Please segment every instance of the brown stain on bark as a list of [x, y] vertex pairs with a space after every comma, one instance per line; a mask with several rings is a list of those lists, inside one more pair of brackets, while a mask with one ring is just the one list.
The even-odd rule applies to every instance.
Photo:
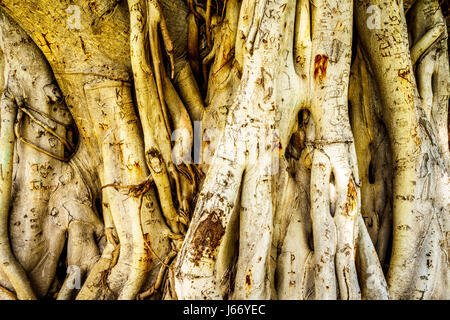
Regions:
[[218, 249], [221, 241], [225, 233], [225, 229], [222, 224], [222, 221], [224, 214], [223, 210], [217, 209], [211, 212], [204, 212], [207, 217], [205, 220], [201, 221], [198, 227], [193, 240], [192, 241], [194, 249], [193, 251], [193, 255], [191, 259], [195, 266], [199, 266], [199, 261], [203, 258], [214, 260], [217, 254]]
[[348, 185], [347, 200], [345, 206], [345, 211], [348, 216], [354, 216], [356, 215], [357, 207], [357, 194], [355, 184], [351, 175], [349, 181]]
[[153, 261], [152, 251], [150, 245], [151, 247], [151, 237], [149, 233], [146, 233], [142, 236], [144, 236], [144, 240], [145, 244], [144, 248], [145, 254], [141, 261], [145, 266], [145, 270], [150, 272]]
[[247, 294], [249, 294], [251, 290], [253, 280], [252, 277], [252, 269], [249, 269], [246, 275], [245, 281], [245, 285]]
[[314, 63], [314, 78], [316, 81], [318, 77], [321, 82], [326, 76], [327, 71], [328, 59], [329, 59], [327, 55], [323, 55], [319, 54], [315, 56]]

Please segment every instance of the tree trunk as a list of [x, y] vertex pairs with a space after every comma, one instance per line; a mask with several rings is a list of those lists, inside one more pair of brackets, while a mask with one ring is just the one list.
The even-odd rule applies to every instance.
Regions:
[[449, 165], [448, 122], [449, 76], [446, 5], [434, 0], [399, 1], [247, 0], [161, 0], [29, 1], [1, 0], [0, 28], [3, 72], [0, 129], [0, 299], [286, 299], [448, 299]]

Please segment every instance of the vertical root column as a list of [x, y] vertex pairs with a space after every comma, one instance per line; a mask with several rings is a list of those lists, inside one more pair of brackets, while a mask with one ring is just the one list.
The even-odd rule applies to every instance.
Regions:
[[[356, 15], [356, 20], [362, 46], [371, 65], [380, 92], [381, 100], [384, 105], [383, 114], [390, 140], [394, 167], [393, 196], [393, 227], [394, 231], [391, 261], [388, 276], [389, 290], [392, 299], [410, 298], [416, 284], [416, 274], [417, 248], [424, 230], [424, 220], [420, 211], [428, 209], [420, 207], [424, 204], [418, 197], [418, 188], [420, 181], [418, 174], [418, 169], [426, 151], [426, 143], [419, 124], [418, 111], [415, 99], [416, 91], [410, 54], [408, 36], [403, 9], [396, 3], [371, 1], [365, 2], [359, 1], [355, 7]], [[377, 29], [369, 29], [366, 22], [367, 18], [366, 10], [369, 5], [379, 5], [381, 26]]]
[[320, 151], [315, 150], [313, 157], [311, 176], [311, 214], [313, 231], [314, 251], [315, 273], [315, 299], [325, 300], [326, 299], [335, 300], [337, 297], [337, 283], [334, 258], [336, 253], [336, 248], [337, 238], [335, 225], [330, 213], [330, 206], [329, 183], [331, 172], [331, 166], [328, 157]]
[[[95, 128], [98, 141], [101, 147], [104, 164], [102, 178], [102, 185], [137, 185], [145, 180], [148, 175], [146, 169], [142, 139], [139, 133], [138, 120], [134, 112], [130, 85], [121, 82], [109, 80], [86, 86], [85, 91], [94, 121], [99, 121]], [[115, 226], [117, 230], [121, 248], [117, 266], [113, 269], [109, 278], [110, 286], [113, 291], [121, 289], [118, 299], [134, 299], [143, 284], [147, 272], [150, 268], [151, 262], [150, 254], [146, 249], [141, 227], [140, 213], [141, 205], [140, 198], [129, 195], [125, 192], [111, 188], [106, 188], [103, 192], [104, 202], [108, 203]], [[106, 122], [106, 126], [101, 124]]]
[[19, 299], [24, 300], [37, 299], [34, 293], [29, 280], [23, 268], [15, 258], [10, 245], [8, 228], [11, 197], [14, 150], [15, 138], [13, 128], [17, 113], [17, 107], [12, 97], [8, 96], [8, 92], [4, 92], [0, 102], [1, 119], [0, 140], [1, 155], [0, 170], [0, 267], [7, 277], [16, 292]]

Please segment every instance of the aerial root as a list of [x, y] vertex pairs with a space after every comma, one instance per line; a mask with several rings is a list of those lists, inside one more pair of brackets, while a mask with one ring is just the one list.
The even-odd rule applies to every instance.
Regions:
[[411, 60], [413, 67], [419, 59], [444, 33], [445, 25], [437, 25], [431, 29], [412, 47], [411, 52]]
[[56, 138], [71, 152], [73, 152], [75, 148], [71, 142], [64, 138], [59, 135], [53, 130], [43, 122], [39, 120], [29, 111], [26, 108], [19, 106], [19, 109], [23, 112], [35, 123], [43, 128], [43, 129]]
[[109, 184], [102, 186], [101, 189], [110, 188], [110, 187], [120, 189], [129, 189], [128, 194], [131, 196], [138, 198], [150, 191], [154, 181], [152, 176], [150, 174], [145, 181], [139, 184], [133, 185], [127, 185]]
[[188, 179], [188, 181], [194, 185], [194, 189], [196, 189], [197, 184], [199, 177], [199, 172], [197, 167], [193, 164], [189, 164], [183, 163], [175, 167], [177, 168], [177, 169], [182, 175]]
[[[24, 144], [28, 146], [37, 151], [62, 162], [68, 162], [69, 160], [68, 158], [62, 157], [51, 153], [32, 143], [23, 137], [21, 133], [21, 125], [25, 112], [23, 108], [19, 108], [19, 110], [17, 116], [17, 120], [14, 126], [14, 133], [16, 138]], [[55, 133], [54, 134], [52, 133], [55, 137], [61, 141], [60, 139], [66, 140], [59, 136]], [[50, 130], [45, 124], [41, 124], [45, 131], [46, 129], [46, 132], [48, 128]], [[49, 131], [50, 133], [54, 131]], [[31, 117], [30, 118], [33, 120]]]
[[201, 15], [200, 15], [196, 9], [197, 4], [196, 0], [187, 0], [187, 3], [190, 11], [197, 19], [201, 20], [203, 19]]
[[143, 300], [148, 298], [155, 294], [161, 287], [163, 283], [164, 278], [166, 271], [167, 270], [172, 268], [172, 266], [170, 266], [171, 261], [177, 256], [178, 252], [173, 250], [171, 251], [170, 251], [166, 258], [161, 263], [161, 267], [158, 274], [157, 279], [155, 283], [151, 288], [144, 292], [143, 292], [137, 296], [138, 301], [139, 300]]
[[[158, 33], [159, 29], [161, 32], [163, 44], [169, 57], [171, 67], [170, 74], [170, 78], [173, 79], [175, 74], [174, 61], [174, 48], [168, 31], [166, 22], [160, 5], [157, 0], [149, 0], [148, 5], [149, 35], [151, 55], [155, 74], [156, 85], [163, 115], [169, 136], [171, 136], [172, 129], [169, 120], [169, 115], [172, 121], [173, 129], [183, 134], [182, 139], [177, 139], [173, 144], [172, 149], [176, 154], [182, 158], [191, 152], [193, 135], [191, 120], [187, 111], [166, 73], [163, 62], [163, 60]], [[178, 230], [184, 234], [185, 232], [185, 227], [188, 223], [187, 215], [189, 212], [189, 203], [190, 199], [188, 191], [183, 188], [185, 184], [178, 172], [173, 163], [164, 158], [166, 165], [168, 174], [174, 183], [179, 207], [175, 215], [171, 214], [165, 215], [173, 232]], [[173, 227], [178, 223], [182, 224], [178, 227]], [[186, 136], [186, 131], [189, 136]]]
[[175, 71], [174, 56], [173, 52], [174, 48], [167, 27], [166, 21], [158, 0], [149, 0], [148, 3], [149, 36], [151, 56], [155, 73], [155, 78], [159, 97], [166, 127], [169, 134], [171, 133], [167, 108], [164, 96], [163, 78], [165, 74], [162, 53], [159, 41], [158, 30], [161, 31], [164, 46], [169, 58], [171, 69], [170, 76], [173, 80]]
[[190, 12], [188, 19], [188, 55], [189, 63], [196, 77], [199, 78], [200, 74], [200, 54], [199, 47], [200, 49], [199, 40], [199, 26], [197, 22], [199, 15], [195, 8], [191, 8], [193, 0], [189, 0]]
[[[200, 64], [201, 64], [200, 58], [199, 56], [197, 62], [198, 74], [194, 74], [194, 67], [191, 60], [178, 72], [175, 78], [175, 82], [180, 96], [186, 106], [187, 111], [190, 116], [191, 121], [199, 121], [203, 118], [204, 108], [204, 102], [200, 90], [200, 86], [196, 79], [202, 77], [202, 72]], [[203, 79], [203, 84], [205, 82]]]
[[100, 280], [100, 284], [104, 290], [105, 290], [113, 296], [117, 296], [116, 295], [111, 289], [109, 286], [107, 281], [112, 269], [115, 267], [118, 261], [120, 253], [120, 244], [117, 244], [114, 249], [112, 253], [112, 257], [111, 262], [108, 268], [107, 268], [101, 272]]
[[12, 182], [15, 143], [14, 124], [18, 115], [18, 109], [14, 99], [7, 88], [1, 97], [0, 108], [0, 117], [1, 121], [0, 132], [0, 150], [2, 155], [2, 159], [0, 163], [1, 172], [0, 179], [0, 204], [0, 267], [8, 279], [20, 300], [35, 300], [36, 298], [30, 282], [24, 269], [15, 257], [10, 245], [9, 232], [9, 212], [11, 200]]
[[111, 243], [114, 247], [115, 249], [118, 245], [118, 242], [116, 236], [114, 234], [114, 228], [109, 227], [105, 229], [105, 235], [108, 243]]
[[203, 77], [206, 83], [208, 80], [208, 66], [215, 57], [216, 53], [218, 50], [219, 45], [218, 44], [215, 40], [214, 42], [210, 52], [208, 54], [202, 61], [202, 67]]
[[[159, 27], [164, 37], [163, 41], [169, 54], [173, 58], [173, 49], [159, 2], [155, 0], [128, 0], [130, 12], [130, 24], [131, 30], [130, 47], [131, 59], [136, 88], [137, 103], [143, 129], [146, 152], [145, 160], [157, 189], [163, 215], [171, 231], [177, 234], [181, 232], [176, 220], [177, 215], [172, 196], [169, 169], [171, 165], [171, 151], [172, 147], [170, 139], [172, 133], [164, 94], [163, 85], [171, 82], [165, 74], [161, 51], [159, 47]], [[149, 185], [146, 187], [138, 186], [129, 192], [138, 198], [143, 194], [148, 191]], [[150, 51], [153, 66], [146, 61], [148, 41], [145, 32], [150, 36]], [[166, 131], [157, 139], [154, 135], [157, 130]], [[149, 30], [145, 30], [143, 23], [147, 18]], [[110, 187], [129, 188], [129, 186], [121, 186], [109, 185]], [[155, 123], [153, 119], [161, 119]], [[156, 108], [150, 107], [157, 105]]]
[[207, 43], [208, 47], [211, 47], [212, 36], [211, 31], [211, 14], [212, 4], [211, 0], [207, 0], [206, 9], [206, 15], [205, 19], [206, 21], [206, 35]]

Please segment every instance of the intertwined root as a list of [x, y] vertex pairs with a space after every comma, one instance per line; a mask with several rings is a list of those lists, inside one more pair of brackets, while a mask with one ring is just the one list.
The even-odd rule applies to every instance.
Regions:
[[1, 116], [2, 124], [1, 126], [0, 141], [2, 149], [2, 154], [6, 155], [1, 165], [2, 169], [2, 176], [0, 181], [2, 190], [0, 202], [0, 233], [1, 237], [0, 242], [0, 261], [3, 272], [6, 276], [16, 292], [19, 299], [35, 299], [36, 297], [31, 286], [31, 284], [23, 268], [16, 259], [10, 247], [9, 232], [8, 223], [12, 185], [14, 145], [15, 139], [14, 140], [13, 126], [17, 112], [17, 107], [12, 99], [7, 99], [5, 92], [2, 98], [1, 107]]
[[[1, 138], [4, 157], [2, 162], [1, 189], [1, 251], [0, 256], [3, 275], [7, 277], [1, 281], [15, 291], [19, 299], [32, 299], [45, 296], [51, 284], [52, 276], [57, 264], [61, 248], [64, 244], [65, 240], [48, 241], [53, 236], [44, 232], [43, 228], [47, 215], [50, 210], [47, 203], [56, 186], [55, 172], [67, 165], [60, 162], [67, 161], [66, 151], [72, 152], [74, 148], [69, 133], [72, 119], [62, 99], [62, 95], [54, 80], [51, 70], [42, 54], [24, 31], [3, 12], [1, 12], [1, 39], [0, 43], [5, 61], [4, 72], [6, 76], [0, 109], [2, 114]], [[21, 160], [15, 163], [14, 182], [17, 188], [12, 189], [13, 177], [13, 158]], [[36, 242], [45, 244], [38, 249], [34, 247]], [[30, 258], [30, 252], [36, 253]], [[29, 199], [36, 199], [35, 203]]]
[[[131, 53], [139, 110], [144, 131], [144, 138], [146, 149], [146, 161], [157, 189], [167, 223], [174, 234], [183, 233], [187, 224], [190, 210], [190, 203], [193, 198], [194, 191], [191, 187], [196, 178], [191, 168], [190, 159], [193, 137], [191, 119], [165, 71], [159, 37], [159, 31], [162, 35], [162, 40], [170, 61], [171, 79], [175, 73], [173, 46], [159, 1], [153, 0], [151, 1], [129, 1], [132, 34]], [[178, 209], [175, 209], [175, 203], [172, 197], [172, 186], [174, 186]], [[146, 41], [145, 31], [149, 33], [149, 45]], [[148, 54], [152, 63], [148, 64], [146, 60]], [[148, 30], [144, 22], [146, 18], [148, 22]]]
[[377, 254], [384, 269], [388, 266], [388, 247], [391, 240], [392, 220], [392, 200], [390, 196], [392, 192], [392, 162], [389, 141], [385, 127], [381, 121], [381, 115], [382, 105], [379, 100], [375, 83], [361, 52], [358, 47], [357, 57], [353, 63], [351, 77], [349, 86], [350, 94], [352, 127], [354, 131], [359, 129], [359, 134], [355, 136], [355, 144], [358, 163], [358, 168], [361, 181], [361, 212], [366, 224], [371, 238], [377, 250]]
[[[442, 199], [441, 189], [448, 186], [448, 174], [444, 163], [448, 146], [444, 147], [445, 152], [439, 151], [439, 146], [444, 144], [436, 139], [436, 130], [426, 115], [429, 108], [427, 87], [431, 77], [427, 70], [430, 66], [427, 62], [417, 69], [418, 74], [419, 92], [417, 92], [413, 63], [417, 56], [411, 56], [403, 9], [396, 5], [379, 4], [381, 11], [381, 25], [379, 29], [373, 30], [369, 29], [363, 17], [363, 12], [371, 2], [367, 3], [358, 2], [356, 8], [357, 23], [365, 59], [370, 66], [378, 89], [380, 100], [383, 106], [381, 114], [388, 133], [394, 167], [393, 174], [393, 240], [392, 253], [388, 275], [388, 281], [391, 299], [419, 297], [423, 294], [432, 296], [435, 276], [440, 273], [434, 266], [445, 267], [445, 263], [437, 262], [428, 268], [423, 268], [422, 262], [426, 257], [427, 247], [437, 244], [436, 238], [444, 239], [444, 224], [441, 217], [447, 211], [446, 206], [447, 201]], [[432, 21], [428, 21], [429, 27], [438, 26], [440, 12], [437, 2], [417, 1], [418, 16], [426, 12], [433, 13]], [[415, 30], [414, 43], [421, 45], [421, 39], [429, 43], [427, 34], [422, 30]], [[433, 6], [435, 10], [426, 10], [423, 6]], [[441, 100], [441, 93], [437, 93], [436, 100]], [[448, 66], [441, 71], [448, 74]], [[390, 37], [395, 38], [396, 42], [390, 43]], [[437, 252], [441, 250], [436, 246], [432, 251]], [[422, 174], [425, 166], [428, 174]], [[422, 51], [413, 48], [413, 53]], [[448, 108], [442, 104], [439, 108]], [[386, 47], [388, 41], [392, 46]], [[435, 257], [431, 259], [441, 260]]]
[[[12, 190], [6, 186], [4, 195], [12, 199], [11, 211], [5, 213], [6, 221], [2, 222], [3, 235], [10, 236], [8, 243], [10, 249], [9, 259], [17, 259], [17, 262], [12, 261], [10, 268], [16, 270], [4, 272], [0, 281], [15, 291], [19, 299], [41, 298], [48, 295], [50, 287], [59, 292], [59, 298], [69, 298], [75, 289], [71, 288], [73, 275], [82, 279], [96, 260], [102, 245], [103, 225], [93, 210], [92, 185], [87, 184], [81, 171], [88, 175], [89, 169], [79, 165], [75, 158], [69, 159], [75, 148], [71, 129], [73, 121], [63, 99], [62, 94], [44, 57], [24, 31], [2, 12], [1, 24], [2, 32], [1, 46], [7, 62], [5, 67], [8, 75], [3, 97], [10, 96], [10, 105], [2, 105], [2, 120], [10, 120], [9, 124], [15, 123], [13, 128], [2, 124], [2, 136], [11, 135], [8, 140], [12, 143], [17, 138], [15, 145], [11, 145], [10, 156], [18, 160], [14, 164], [14, 186]], [[60, 289], [57, 281], [53, 282], [62, 252], [66, 244], [66, 232], [68, 233], [67, 248], [67, 258], [68, 266], [72, 271]], [[19, 283], [17, 276], [22, 273], [21, 268], [26, 274]], [[78, 154], [82, 153], [82, 147], [78, 147]], [[7, 205], [1, 209], [11, 207]]]
[[[297, 49], [296, 68], [297, 74], [307, 77], [309, 73], [307, 63], [310, 56], [312, 86], [305, 91], [311, 90], [311, 98], [303, 104], [311, 109], [313, 121], [312, 130], [316, 132], [308, 141], [312, 148], [311, 169], [311, 204], [312, 234], [314, 238], [315, 298], [331, 298], [356, 299], [360, 298], [385, 299], [389, 296], [380, 263], [361, 215], [360, 183], [356, 159], [356, 152], [346, 105], [346, 82], [350, 73], [352, 4], [348, 2], [339, 5], [340, 17], [335, 16], [337, 3], [319, 2], [312, 9], [312, 18], [329, 17], [332, 21], [329, 28], [319, 23], [313, 25], [309, 46], [307, 39], [310, 35], [304, 30], [309, 30], [309, 7], [303, 2], [297, 5], [300, 33]], [[239, 150], [222, 153], [222, 149], [236, 148], [241, 144], [236, 140], [237, 121], [247, 117], [246, 111], [255, 101], [259, 85], [279, 89], [265, 73], [267, 64], [262, 64], [263, 74], [259, 82], [245, 76], [247, 71], [244, 66], [240, 90], [233, 107], [228, 114], [228, 120], [204, 185], [193, 220], [177, 268], [177, 291], [181, 298], [220, 298], [214, 271], [218, 250], [235, 207], [240, 207], [241, 223], [241, 235], [234, 296], [239, 298], [254, 297], [270, 297], [270, 289], [263, 276], [272, 273], [270, 264], [264, 263], [269, 251], [268, 244], [255, 248], [251, 239], [264, 239], [263, 224], [258, 224], [260, 217], [253, 216], [251, 208], [258, 207], [260, 212], [266, 212], [261, 219], [267, 223], [270, 229], [272, 219], [270, 205], [264, 205], [261, 196], [272, 197], [263, 189], [254, 195], [256, 203], [247, 204], [247, 198], [252, 199], [250, 185], [259, 186], [258, 182], [265, 181], [270, 185], [270, 179], [265, 180], [262, 174], [254, 172], [253, 164], [240, 164], [233, 162], [239, 155]], [[264, 42], [260, 39], [270, 33], [259, 18], [272, 2], [248, 2], [241, 9], [241, 17], [248, 11], [247, 19], [241, 25], [242, 36], [237, 40], [236, 61], [243, 66], [254, 58]], [[378, 250], [383, 258], [387, 251], [389, 224], [389, 206], [379, 209], [384, 211], [382, 225], [374, 233], [379, 232]], [[281, 117], [281, 131], [289, 136], [290, 128], [296, 115], [294, 111], [294, 116]], [[380, 177], [380, 167], [389, 166], [389, 159], [383, 159], [383, 164], [378, 166], [375, 174], [382, 185], [389, 178], [385, 175]], [[345, 22], [344, 32], [328, 34], [334, 25]], [[364, 163], [364, 183], [373, 178], [368, 176], [370, 163]], [[207, 242], [201, 241], [200, 236], [207, 228], [212, 232]], [[213, 184], [224, 178], [227, 190], [219, 189]], [[251, 103], [241, 97], [250, 92], [253, 94]], [[250, 232], [249, 221], [259, 226], [254, 232]], [[235, 200], [237, 192], [242, 192], [241, 202]], [[292, 73], [286, 72], [288, 79], [293, 83]], [[372, 143], [384, 139], [381, 133]], [[281, 135], [282, 146], [286, 146], [285, 137]], [[267, 101], [268, 94], [264, 102], [259, 102], [260, 109]], [[366, 90], [364, 96], [375, 94]], [[324, 41], [323, 32], [330, 36]], [[365, 143], [358, 140], [358, 147]], [[308, 255], [303, 255], [303, 259], [310, 259]], [[248, 84], [252, 90], [245, 91]], [[245, 123], [241, 127], [253, 126]], [[366, 117], [363, 121], [373, 120]], [[306, 53], [312, 49], [312, 55]], [[195, 281], [188, 280], [195, 276]], [[272, 21], [272, 29], [276, 22]]]
[[[448, 59], [445, 30], [437, 1], [420, 0], [402, 2], [354, 1], [360, 40], [350, 82], [351, 127], [347, 110], [347, 97], [352, 37], [352, 1], [325, 1], [289, 0], [250, 0], [206, 1], [158, 0], [129, 0], [131, 28], [130, 48], [139, 116], [135, 116], [130, 84], [94, 76], [73, 77], [85, 84], [81, 100], [88, 106], [89, 120], [95, 124], [92, 139], [98, 142], [101, 186], [86, 182], [86, 169], [79, 165], [80, 149], [69, 165], [62, 165], [73, 148], [70, 138], [65, 135], [68, 124], [37, 108], [61, 100], [54, 97], [49, 75], [36, 91], [25, 86], [31, 82], [11, 76], [2, 99], [0, 144], [8, 155], [1, 168], [1, 193], [0, 258], [9, 280], [0, 282], [0, 298], [30, 298], [46, 295], [68, 232], [68, 262], [71, 268], [57, 295], [57, 299], [77, 299], [114, 298], [124, 299], [175, 298], [301, 299], [305, 298], [384, 299], [390, 297], [380, 263], [388, 260], [391, 227], [395, 227], [389, 280], [391, 298], [415, 298], [446, 297], [438, 284], [445, 281], [448, 263], [444, 246], [448, 200], [448, 139], [447, 134], [448, 84]], [[16, 164], [17, 177], [33, 184], [32, 194], [18, 186], [10, 223], [13, 234], [26, 230], [25, 242], [34, 236], [34, 220], [45, 215], [50, 220], [44, 221], [47, 257], [30, 258], [35, 247], [22, 245], [20, 238], [12, 239], [12, 252], [9, 245], [7, 221], [12, 174], [14, 137], [18, 139], [21, 162]], [[217, 126], [220, 139], [209, 146], [215, 153], [185, 239], [194, 195], [202, 179], [191, 161], [193, 133], [191, 121], [203, 119], [206, 129]], [[381, 5], [381, 28], [367, 29], [367, 5]], [[195, 78], [202, 78], [208, 82], [208, 112], [204, 113], [202, 97]], [[93, 189], [101, 192], [104, 226], [95, 213]], [[35, 201], [26, 201], [29, 194], [50, 198], [49, 204], [35, 208]], [[200, 24], [204, 22], [208, 54], [200, 51]], [[408, 41], [403, 10], [410, 9], [410, 36]], [[79, 293], [71, 285], [80, 276], [87, 279]], [[48, 146], [32, 135], [50, 138]], [[38, 164], [28, 161], [33, 155], [40, 154]], [[190, 62], [177, 53], [189, 51]], [[29, 220], [22, 220], [22, 211], [30, 212]], [[165, 219], [161, 219], [155, 189]], [[32, 99], [25, 104], [21, 92]], [[166, 14], [179, 9], [175, 18]], [[138, 121], [143, 128], [144, 147]], [[54, 172], [65, 172], [53, 180]], [[42, 74], [50, 75], [48, 67]]]

